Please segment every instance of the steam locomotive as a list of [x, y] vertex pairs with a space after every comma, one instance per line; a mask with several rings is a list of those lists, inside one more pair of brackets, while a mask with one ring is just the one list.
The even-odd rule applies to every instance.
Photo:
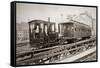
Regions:
[[41, 20], [33, 20], [28, 22], [29, 24], [29, 30], [30, 44], [31, 46], [37, 49], [42, 48], [50, 47], [58, 44], [64, 44], [65, 42], [70, 43], [80, 40], [88, 38], [90, 38], [91, 34], [91, 29], [88, 25], [75, 21], [71, 21], [67, 22], [59, 23], [57, 27], [56, 24], [57, 23]]

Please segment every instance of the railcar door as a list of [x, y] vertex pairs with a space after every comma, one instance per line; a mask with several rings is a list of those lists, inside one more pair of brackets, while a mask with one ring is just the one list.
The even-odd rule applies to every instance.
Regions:
[[48, 32], [49, 36], [49, 42], [53, 42], [57, 39], [58, 35], [56, 32], [55, 23], [51, 23], [49, 26]]
[[60, 34], [61, 32], [62, 36], [67, 37], [73, 37], [73, 33], [74, 35], [73, 30], [74, 29], [73, 24], [69, 23], [63, 23], [65, 24], [61, 24], [60, 27]]
[[30, 27], [31, 27], [30, 30], [31, 31], [30, 36], [30, 41], [33, 43], [37, 43], [39, 38], [40, 38], [40, 25], [38, 24], [31, 24]]
[[44, 24], [44, 43], [47, 43], [48, 41], [48, 25], [46, 24]]
[[32, 40], [35, 39], [35, 27], [36, 29], [35, 24], [30, 24], [29, 28], [30, 26], [29, 30], [30, 38], [30, 42], [34, 41]]
[[36, 24], [35, 35], [35, 39], [39, 39], [40, 37], [40, 25], [38, 24]]

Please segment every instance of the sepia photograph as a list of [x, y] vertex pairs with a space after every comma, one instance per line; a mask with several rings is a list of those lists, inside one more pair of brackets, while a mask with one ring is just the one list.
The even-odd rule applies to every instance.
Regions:
[[52, 64], [56, 64], [69, 63], [73, 63], [92, 62], [96, 62], [97, 60], [97, 7], [95, 6], [89, 6], [73, 5], [55, 4], [39, 3], [35, 3], [19, 2], [17, 3], [16, 4], [16, 46], [15, 44], [16, 50], [15, 52], [16, 56], [15, 61], [17, 66], [28, 65], [35, 65]]

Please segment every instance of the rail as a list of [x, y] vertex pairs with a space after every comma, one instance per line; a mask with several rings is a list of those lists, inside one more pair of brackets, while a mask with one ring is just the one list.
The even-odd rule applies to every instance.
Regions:
[[[31, 54], [31, 58], [29, 58], [25, 60], [24, 58], [23, 60], [16, 60], [17, 61], [17, 64], [20, 64], [20, 63], [31, 63], [35, 61], [38, 61], [44, 58], [48, 59], [49, 58], [53, 57], [53, 56], [61, 55], [61, 54], [65, 54], [65, 53], [71, 53], [71, 54], [74, 53], [75, 51], [78, 52], [78, 51], [83, 51], [83, 50], [89, 49], [91, 47], [95, 46], [95, 44], [93, 44], [95, 42], [96, 38], [90, 38], [91, 39], [83, 40], [83, 41], [79, 41], [80, 42], [72, 43], [73, 44], [59, 45], [54, 47], [46, 48], [45, 49], [40, 49], [40, 51], [47, 49], [47, 51], [44, 51], [44, 52], [35, 53], [36, 51], [39, 51], [39, 50], [35, 50], [31, 52], [27, 52], [27, 54], [24, 53], [21, 53], [21, 54], [17, 55], [17, 58], [19, 55], [23, 55], [24, 54], [25, 55]], [[48, 49], [50, 49], [48, 50]], [[73, 52], [71, 53], [71, 52]]]

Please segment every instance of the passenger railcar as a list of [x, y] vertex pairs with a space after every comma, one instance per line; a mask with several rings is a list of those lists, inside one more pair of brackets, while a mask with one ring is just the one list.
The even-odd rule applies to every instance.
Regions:
[[39, 20], [33, 20], [27, 23], [29, 23], [29, 33], [30, 37], [29, 35], [30, 39], [30, 42], [31, 46], [32, 46], [36, 48], [40, 48], [49, 46], [48, 42], [49, 43], [52, 42], [53, 43], [54, 42], [57, 37], [58, 39], [57, 35], [58, 35], [55, 31], [55, 23], [47, 21]]
[[90, 38], [91, 34], [91, 29], [88, 25], [75, 21], [69, 21], [71, 22], [67, 22], [61, 23], [59, 25], [59, 37], [62, 38], [62, 39], [67, 41], [68, 42], [73, 42], [84, 39], [89, 38]]
[[[31, 46], [37, 48], [44, 48], [53, 46], [59, 44], [63, 44], [67, 42], [67, 43], [71, 43], [81, 40], [88, 38], [90, 38], [91, 34], [91, 29], [88, 25], [75, 21], [73, 21], [61, 23], [58, 24], [58, 31], [57, 28], [54, 22], [45, 21], [41, 20], [33, 20], [29, 22], [29, 28], [30, 42]], [[55, 31], [57, 30], [58, 32]]]

